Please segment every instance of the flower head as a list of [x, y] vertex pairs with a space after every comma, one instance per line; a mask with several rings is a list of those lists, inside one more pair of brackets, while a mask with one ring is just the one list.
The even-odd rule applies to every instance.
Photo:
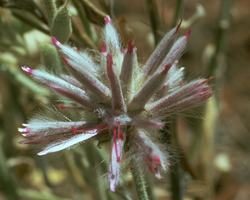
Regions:
[[81, 52], [59, 42], [56, 38], [52, 37], [52, 42], [60, 52], [67, 66], [70, 75], [55, 76], [39, 69], [32, 69], [26, 66], [22, 66], [23, 70], [39, 82], [59, 94], [71, 100], [70, 104], [60, 104], [61, 108], [68, 108], [82, 115], [77, 121], [71, 120], [65, 121], [32, 119], [19, 130], [25, 138], [24, 143], [45, 145], [45, 148], [37, 155], [43, 155], [60, 151], [76, 144], [87, 140], [99, 135], [110, 135], [112, 146], [109, 170], [110, 189], [114, 191], [119, 182], [121, 160], [125, 158], [127, 152], [133, 152], [139, 155], [139, 159], [159, 178], [162, 171], [168, 170], [168, 156], [154, 140], [154, 135], [163, 128], [163, 120], [170, 115], [200, 105], [213, 94], [205, 79], [194, 80], [188, 83], [184, 82], [183, 77], [184, 69], [177, 67], [177, 63], [183, 52], [187, 43], [190, 31], [176, 40], [179, 25], [171, 30], [166, 34], [148, 59], [144, 66], [139, 66], [137, 60], [137, 49], [131, 41], [126, 48], [122, 50], [119, 36], [109, 17], [107, 15], [103, 32], [104, 38], [104, 43], [100, 51], [91, 56], [85, 51]]

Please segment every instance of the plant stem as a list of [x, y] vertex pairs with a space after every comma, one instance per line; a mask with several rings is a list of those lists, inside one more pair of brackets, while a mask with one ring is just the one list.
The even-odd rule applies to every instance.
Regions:
[[155, 45], [159, 42], [160, 37], [158, 33], [159, 29], [159, 16], [158, 14], [156, 2], [153, 0], [147, 0], [147, 5], [149, 13], [151, 26], [152, 32], [153, 32]]
[[103, 20], [106, 15], [107, 17], [107, 13], [106, 13], [97, 7], [93, 3], [92, 1], [88, 0], [80, 0], [80, 1], [82, 5], [85, 9], [88, 20], [93, 23], [101, 25], [103, 24]]
[[80, 42], [82, 46], [83, 43], [86, 46], [90, 47], [94, 49], [96, 49], [96, 46], [91, 39], [86, 33], [82, 33], [78, 30], [77, 25], [73, 20], [72, 23], [72, 27], [75, 37], [76, 35], [75, 40]]
[[4, 155], [2, 147], [2, 134], [1, 132], [0, 139], [0, 174], [1, 190], [2, 188], [3, 192], [9, 200], [15, 200], [19, 199], [16, 188], [16, 185], [12, 179], [12, 178], [10, 175], [9, 168], [8, 170], [7, 162]]
[[72, 2], [77, 10], [78, 12], [79, 17], [86, 33], [92, 40], [93, 42], [93, 33], [91, 29], [91, 25], [87, 18], [83, 7], [82, 8], [82, 3], [81, 5], [80, 1], [76, 0], [72, 0]]
[[183, 198], [182, 181], [182, 170], [179, 163], [175, 163], [172, 170], [171, 169], [170, 177], [171, 185], [172, 195], [172, 199], [175, 200], [182, 200]]
[[176, 25], [178, 21], [181, 16], [181, 14], [183, 11], [183, 4], [184, 6], [183, 2], [184, 4], [183, 0], [176, 0], [176, 4], [175, 11], [173, 19], [172, 26], [175, 26]]
[[[171, 187], [172, 193], [172, 199], [175, 200], [182, 200], [183, 198], [183, 181], [182, 179], [183, 171], [179, 162], [175, 162], [170, 174]], [[176, 131], [176, 126], [177, 120], [176, 116], [174, 116], [171, 123], [170, 127], [171, 135], [172, 135], [171, 140], [172, 145], [178, 149], [179, 148], [177, 132]]]
[[136, 188], [137, 194], [139, 200], [148, 200], [152, 199], [152, 198], [149, 191], [147, 183], [145, 179], [144, 172], [141, 166], [139, 166], [139, 165], [135, 159], [132, 159], [131, 164], [132, 162], [132, 170], [131, 168], [132, 173]]
[[230, 26], [231, 15], [230, 14], [232, 3], [233, 0], [223, 0], [221, 4], [220, 13], [218, 21], [218, 25], [215, 37], [215, 50], [212, 56], [209, 61], [207, 68], [206, 74], [205, 74], [207, 77], [214, 76], [218, 67], [218, 58], [223, 54], [225, 47], [227, 33]]
[[48, 35], [50, 34], [49, 30], [46, 24], [45, 24], [35, 17], [34, 17], [30, 14], [29, 13], [25, 13], [21, 10], [12, 10], [12, 13], [16, 18], [30, 26]]

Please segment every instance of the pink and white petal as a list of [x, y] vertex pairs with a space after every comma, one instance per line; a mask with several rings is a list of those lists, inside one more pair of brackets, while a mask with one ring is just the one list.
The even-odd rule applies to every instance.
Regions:
[[88, 122], [84, 121], [69, 122], [61, 121], [53, 121], [38, 119], [31, 119], [28, 124], [23, 124], [23, 125], [25, 128], [18, 130], [21, 132], [22, 132], [26, 131], [26, 135], [29, 136], [35, 135], [37, 134], [44, 135], [61, 133], [66, 132], [70, 132], [73, 128], [76, 129], [82, 128], [86, 126]]
[[167, 73], [171, 65], [166, 65], [164, 68], [150, 76], [146, 82], [144, 83], [142, 87], [132, 99], [128, 107], [133, 113], [137, 113], [141, 112], [144, 108], [145, 105], [155, 93], [156, 92], [162, 87], [166, 79]]
[[181, 24], [181, 21], [178, 25], [165, 34], [165, 35], [159, 43], [153, 52], [148, 59], [145, 65], [144, 69], [144, 73], [147, 75], [153, 74], [156, 70], [159, 65], [164, 58], [167, 53], [167, 52], [169, 49], [169, 48], [175, 39], [176, 37]]
[[107, 74], [109, 81], [112, 94], [112, 107], [114, 111], [119, 111], [126, 112], [126, 107], [122, 91], [120, 81], [117, 75], [114, 71], [114, 68], [112, 54], [108, 54], [107, 57], [107, 67], [106, 65], [107, 70]]
[[[204, 90], [208, 91], [209, 88], [211, 90], [207, 83], [207, 80], [205, 79], [199, 79], [197, 80], [191, 81], [191, 82], [183, 86], [178, 88], [173, 92], [169, 94], [154, 102], [147, 104], [145, 108], [147, 110], [154, 113], [160, 112], [168, 108], [173, 106], [178, 102], [186, 98], [196, 94]], [[212, 91], [209, 91], [209, 95], [211, 92]]]
[[132, 42], [129, 42], [128, 47], [123, 59], [120, 76], [121, 84], [122, 89], [124, 97], [128, 102], [129, 97], [129, 93], [131, 90], [132, 81], [133, 73], [134, 70], [137, 70], [138, 65], [137, 56], [137, 50]]
[[175, 61], [178, 61], [182, 55], [185, 49], [189, 38], [190, 32], [188, 32], [188, 33], [181, 37], [177, 39], [177, 40], [173, 45], [166, 56], [161, 63], [158, 70], [160, 70], [166, 65], [173, 65]]
[[61, 134], [45, 135], [38, 134], [34, 135], [30, 135], [23, 140], [20, 141], [21, 144], [25, 144], [42, 145], [47, 145], [53, 143], [57, 143], [55, 142], [62, 141], [68, 139], [72, 137], [72, 133], [65, 133]]
[[64, 74], [60, 76], [62, 77], [61, 78], [68, 82], [69, 83], [79, 88], [82, 88], [83, 87], [82, 83], [81, 83], [76, 79], [72, 76]]
[[104, 32], [104, 36], [105, 44], [107, 44], [107, 49], [109, 53], [120, 52], [121, 48], [120, 39], [119, 35], [117, 31], [113, 25], [111, 20], [109, 16], [106, 16], [104, 20], [105, 22]]
[[151, 137], [149, 137], [144, 129], [137, 129], [135, 133], [135, 136], [133, 141], [136, 149], [136, 152], [139, 152], [143, 160], [147, 166], [149, 170], [157, 176], [161, 170], [166, 171], [168, 167], [168, 155], [160, 149], [160, 147], [149, 138]]
[[116, 188], [119, 183], [120, 174], [121, 162], [122, 153], [125, 141], [124, 138], [123, 132], [121, 131], [119, 125], [118, 128], [114, 128], [113, 139], [112, 151], [111, 156], [111, 162], [109, 168], [109, 178], [110, 190], [113, 192], [115, 192]]
[[80, 52], [76, 50], [76, 49], [66, 45], [61, 44], [55, 37], [52, 37], [52, 42], [61, 52], [67, 59], [75, 62], [79, 68], [83, 68], [85, 70], [94, 75], [95, 75], [99, 74], [97, 72], [99, 67], [92, 59], [88, 54], [84, 52]]
[[178, 87], [183, 83], [184, 75], [184, 67], [180, 67], [179, 69], [175, 63], [170, 69], [167, 76], [166, 83], [166, 84], [168, 88], [168, 90], [172, 90]]
[[113, 150], [112, 152], [112, 157], [111, 162], [109, 168], [109, 178], [108, 176], [109, 180], [110, 190], [113, 192], [115, 192], [116, 188], [117, 187], [119, 183], [120, 171], [120, 162], [117, 162], [115, 157], [114, 159], [113, 156]]
[[98, 133], [97, 129], [93, 130], [87, 131], [81, 134], [76, 135], [72, 135], [72, 137], [68, 139], [58, 142], [51, 144], [45, 148], [45, 149], [38, 153], [39, 156], [45, 155], [51, 153], [57, 152], [68, 148], [74, 145], [87, 140], [97, 135]]
[[71, 99], [74, 100], [82, 105], [87, 109], [94, 107], [91, 101], [84, 90], [71, 84], [64, 80], [56, 76], [50, 74], [44, 71], [39, 70], [30, 68], [26, 66], [22, 66], [23, 71], [24, 71], [36, 79], [36, 80], [45, 85], [51, 89], [62, 95]]
[[68, 65], [69, 70], [78, 80], [78, 81], [82, 83], [85, 88], [89, 91], [98, 95], [106, 100], [110, 98], [111, 95], [110, 92], [109, 88], [101, 81], [86, 70], [81, 66], [77, 66], [79, 65], [73, 60], [67, 60], [66, 58]]
[[209, 98], [211, 97], [213, 93], [211, 89], [211, 88], [207, 87], [209, 88], [203, 88], [200, 90], [195, 90], [197, 91], [190, 96], [184, 98], [165, 108], [160, 112], [159, 113], [159, 114], [163, 112], [168, 114], [174, 112], [181, 112], [186, 110], [189, 109], [199, 106], [203, 103]]
[[165, 82], [161, 88], [157, 93], [157, 96], [160, 97], [166, 96], [166, 95], [175, 91], [180, 87], [183, 85], [184, 81], [184, 67], [178, 68], [177, 66], [178, 62], [175, 62], [171, 67], [168, 72], [167, 77], [165, 81]]
[[116, 73], [118, 74], [120, 73], [123, 59], [123, 53], [121, 52], [121, 48], [120, 37], [117, 31], [113, 25], [111, 20], [109, 16], [104, 17], [105, 25], [103, 33], [104, 37], [104, 41], [106, 45], [107, 49], [107, 53], [111, 53], [113, 56], [114, 64]]

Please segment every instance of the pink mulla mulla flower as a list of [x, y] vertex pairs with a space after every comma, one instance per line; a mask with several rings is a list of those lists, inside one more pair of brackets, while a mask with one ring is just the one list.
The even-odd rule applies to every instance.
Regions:
[[108, 134], [111, 138], [111, 158], [108, 177], [111, 191], [115, 191], [118, 184], [121, 171], [121, 162], [133, 152], [141, 163], [160, 179], [162, 171], [168, 170], [168, 154], [155, 141], [156, 134], [163, 128], [165, 118], [173, 113], [178, 113], [199, 105], [204, 102], [212, 95], [212, 91], [206, 79], [199, 79], [186, 83], [183, 79], [184, 69], [177, 67], [178, 61], [184, 51], [190, 32], [185, 34], [177, 39], [179, 26], [175, 27], [166, 34], [148, 59], [145, 65], [140, 66], [137, 61], [137, 53], [134, 45], [131, 41], [125, 50], [122, 48], [119, 36], [108, 15], [105, 19], [105, 26], [103, 31], [104, 42], [100, 52], [93, 51], [96, 55], [90, 55], [85, 51], [81, 52], [61, 43], [54, 36], [51, 41], [59, 51], [66, 64], [70, 75], [55, 76], [39, 69], [33, 69], [27, 66], [22, 66], [23, 71], [27, 72], [32, 77], [55, 92], [71, 100], [74, 104], [60, 104], [60, 108], [67, 108], [73, 112], [79, 113], [82, 117], [77, 121], [63, 121], [33, 118], [19, 130], [26, 139], [22, 143], [45, 145], [44, 149], [37, 155], [43, 155], [60, 151], [96, 136], [97, 139]]

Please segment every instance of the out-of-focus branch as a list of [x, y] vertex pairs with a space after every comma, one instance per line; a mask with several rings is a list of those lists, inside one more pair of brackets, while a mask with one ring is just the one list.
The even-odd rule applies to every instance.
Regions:
[[[180, 164], [182, 164], [179, 162], [175, 162], [171, 170], [170, 175], [171, 189], [172, 195], [172, 199], [175, 200], [182, 200], [183, 198], [184, 191], [183, 182], [183, 171]], [[171, 144], [178, 149], [179, 149], [179, 145], [177, 133], [176, 128], [177, 119], [176, 116], [172, 118], [170, 127], [171, 135]]]
[[19, 10], [12, 10], [12, 14], [21, 21], [40, 31], [46, 34], [49, 34], [50, 33], [48, 27], [39, 21], [39, 20], [28, 13], [24, 13], [23, 11]]
[[[208, 195], [203, 199], [214, 199], [214, 176], [213, 167], [211, 161], [214, 156], [214, 140], [218, 123], [218, 107], [220, 103], [219, 98], [214, 98], [214, 97], [209, 100], [206, 106], [205, 113], [205, 117], [203, 122], [202, 131], [203, 133], [200, 139], [200, 163], [201, 175], [204, 182], [208, 191]], [[217, 29], [215, 33], [215, 38], [214, 51], [210, 58], [208, 58], [208, 62], [205, 74], [206, 77], [216, 76], [215, 97], [219, 90], [219, 83], [223, 78], [222, 76], [218, 76], [223, 71], [225, 66], [223, 61], [226, 42], [229, 27], [230, 27], [231, 16], [230, 13], [233, 0], [223, 0], [221, 2], [220, 13], [219, 13]]]
[[160, 22], [157, 6], [155, 0], [148, 0], [146, 1], [149, 14], [151, 27], [154, 37], [154, 41], [155, 45], [157, 44], [160, 39], [160, 36], [158, 32], [159, 30], [159, 26]]
[[218, 21], [217, 30], [215, 34], [215, 48], [214, 52], [209, 60], [208, 64], [206, 68], [205, 76], [208, 77], [214, 76], [216, 71], [219, 66], [218, 59], [224, 52], [226, 43], [227, 33], [230, 26], [231, 17], [230, 13], [233, 0], [223, 0], [221, 3], [221, 5], [219, 17]]
[[16, 186], [10, 175], [11, 174], [9, 171], [7, 164], [7, 162], [3, 153], [2, 144], [2, 132], [0, 135], [0, 176], [1, 188], [3, 192], [9, 200], [18, 200], [19, 198], [17, 193]]
[[73, 20], [72, 25], [72, 27], [74, 35], [76, 36], [75, 40], [81, 42], [79, 43], [83, 44], [88, 47], [95, 49], [97, 48], [96, 46], [88, 35], [84, 33], [82, 33], [78, 30], [77, 26]]
[[93, 41], [93, 33], [91, 29], [91, 25], [87, 18], [86, 14], [82, 5], [79, 0], [72, 0], [72, 2], [77, 10], [78, 12], [79, 17], [83, 26], [85, 31], [86, 31], [86, 33]]
[[103, 24], [103, 20], [104, 18], [107, 14], [101, 10], [90, 1], [88, 0], [80, 0], [81, 3], [85, 9], [86, 13], [86, 16], [87, 14], [89, 20], [93, 23], [95, 23], [99, 25], [102, 25]]
[[30, 0], [3, 0], [5, 1], [0, 1], [0, 7], [8, 8], [12, 10], [12, 9], [21, 11], [25, 11], [31, 14], [37, 18], [44, 23], [47, 23], [47, 20], [43, 13], [39, 7], [35, 2], [36, 1]]

